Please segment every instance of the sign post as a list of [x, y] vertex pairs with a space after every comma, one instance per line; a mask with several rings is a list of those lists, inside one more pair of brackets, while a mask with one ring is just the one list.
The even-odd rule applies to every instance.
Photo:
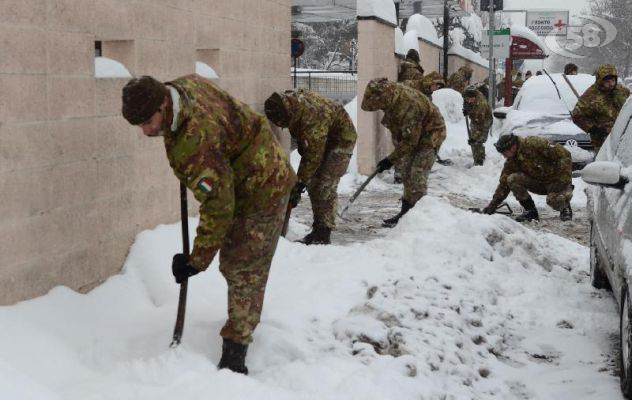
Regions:
[[293, 84], [293, 88], [297, 88], [297, 63], [298, 59], [304, 52], [305, 48], [304, 44], [300, 39], [296, 38], [291, 38], [291, 55], [293, 59], [294, 65]]

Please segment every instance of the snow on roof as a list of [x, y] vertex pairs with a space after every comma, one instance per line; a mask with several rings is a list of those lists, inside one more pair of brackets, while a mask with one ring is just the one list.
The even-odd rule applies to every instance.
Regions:
[[426, 17], [420, 14], [413, 14], [409, 19], [406, 27], [407, 31], [413, 30], [417, 32], [419, 38], [423, 39], [436, 45], [442, 47], [443, 43], [439, 39], [435, 28], [431, 21]]
[[391, 23], [397, 27], [397, 22], [394, 2], [390, 0], [357, 0], [357, 17], [376, 17]]
[[542, 49], [545, 54], [549, 54], [547, 48], [540, 38], [538, 37], [536, 33], [527, 27], [518, 25], [513, 25], [510, 27], [511, 31], [511, 36], [521, 37], [526, 39], [532, 42]]
[[402, 31], [398, 26], [395, 30], [395, 53], [401, 55], [406, 55], [407, 51], [407, 50], [404, 43], [404, 35]]
[[417, 31], [413, 30], [407, 30], [403, 37], [404, 42], [405, 52], [403, 53], [408, 53], [408, 50], [413, 49], [420, 53], [419, 46], [418, 38], [418, 34]]
[[196, 64], [196, 68], [195, 70], [196, 74], [208, 79], [219, 79], [219, 77], [217, 73], [207, 64], [202, 62], [197, 61]]
[[124, 65], [117, 61], [109, 58], [103, 57], [95, 57], [95, 78], [131, 78], [132, 76]]
[[463, 58], [484, 67], [489, 67], [489, 61], [481, 56], [479, 53], [476, 53], [471, 50], [465, 48], [461, 45], [455, 42], [453, 43], [448, 52], [448, 54], [461, 56]]

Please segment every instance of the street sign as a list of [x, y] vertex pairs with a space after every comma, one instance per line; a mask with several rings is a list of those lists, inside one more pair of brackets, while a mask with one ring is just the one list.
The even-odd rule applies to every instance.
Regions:
[[[495, 59], [504, 59], [509, 58], [511, 40], [510, 29], [494, 30], [493, 41], [493, 48], [494, 46], [493, 55]], [[489, 41], [488, 30], [483, 30], [480, 49], [481, 57], [489, 59]]]
[[301, 56], [304, 52], [305, 48], [304, 44], [300, 39], [294, 38], [292, 39], [291, 40], [291, 54], [292, 58], [297, 58]]
[[566, 37], [567, 33], [567, 28], [569, 21], [569, 10], [543, 11], [537, 11], [527, 10], [526, 17], [526, 26], [533, 31], [539, 36], [547, 36], [552, 30], [556, 29], [555, 36], [562, 36]]

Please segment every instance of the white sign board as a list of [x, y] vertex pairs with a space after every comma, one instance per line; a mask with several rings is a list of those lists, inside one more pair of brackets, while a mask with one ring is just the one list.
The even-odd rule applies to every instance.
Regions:
[[[510, 37], [509, 30], [501, 30], [495, 32], [493, 39], [493, 57], [497, 59], [505, 59], [509, 58], [510, 54]], [[489, 59], [489, 38], [487, 30], [483, 30], [480, 48], [480, 53], [483, 58]]]
[[556, 29], [555, 36], [567, 36], [567, 28], [569, 21], [569, 10], [551, 11], [538, 11], [528, 10], [526, 14], [526, 26], [533, 31], [539, 36], [547, 36], [552, 30]]

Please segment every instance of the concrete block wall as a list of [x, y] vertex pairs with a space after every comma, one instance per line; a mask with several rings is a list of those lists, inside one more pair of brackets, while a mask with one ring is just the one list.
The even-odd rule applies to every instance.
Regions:
[[448, 69], [449, 75], [457, 71], [461, 67], [466, 65], [470, 66], [473, 70], [472, 78], [470, 79], [471, 84], [481, 82], [488, 77], [488, 68], [457, 55], [448, 55]]
[[148, 139], [120, 116], [120, 93], [127, 79], [94, 79], [95, 41], [101, 41], [103, 55], [121, 61], [133, 75], [150, 74], [163, 81], [193, 72], [201, 50], [216, 48], [220, 65], [210, 65], [220, 73], [220, 84], [238, 98], [260, 110], [269, 92], [289, 87], [290, 0], [135, 0], [6, 0], [0, 3], [0, 37], [8, 39], [0, 41], [0, 67], [0, 211], [0, 304], [9, 304], [43, 294], [56, 285], [64, 285], [79, 291], [89, 290], [119, 271], [136, 234], [161, 223], [172, 223], [179, 220], [179, 188], [166, 160], [162, 139]]
[[378, 19], [359, 19], [358, 24], [358, 81], [357, 86], [358, 96], [357, 127], [358, 133], [357, 148], [359, 173], [370, 174], [374, 169], [376, 164], [381, 158], [385, 157], [392, 148], [390, 134], [380, 123], [382, 112], [367, 112], [362, 110], [360, 106], [367, 83], [373, 78], [386, 77], [391, 80], [397, 80], [399, 60], [395, 55], [395, 26]]
[[439, 70], [441, 59], [441, 47], [435, 45], [427, 41], [419, 39], [419, 46], [421, 62], [420, 63], [423, 69], [425, 74], [429, 73], [433, 71], [442, 72]]

